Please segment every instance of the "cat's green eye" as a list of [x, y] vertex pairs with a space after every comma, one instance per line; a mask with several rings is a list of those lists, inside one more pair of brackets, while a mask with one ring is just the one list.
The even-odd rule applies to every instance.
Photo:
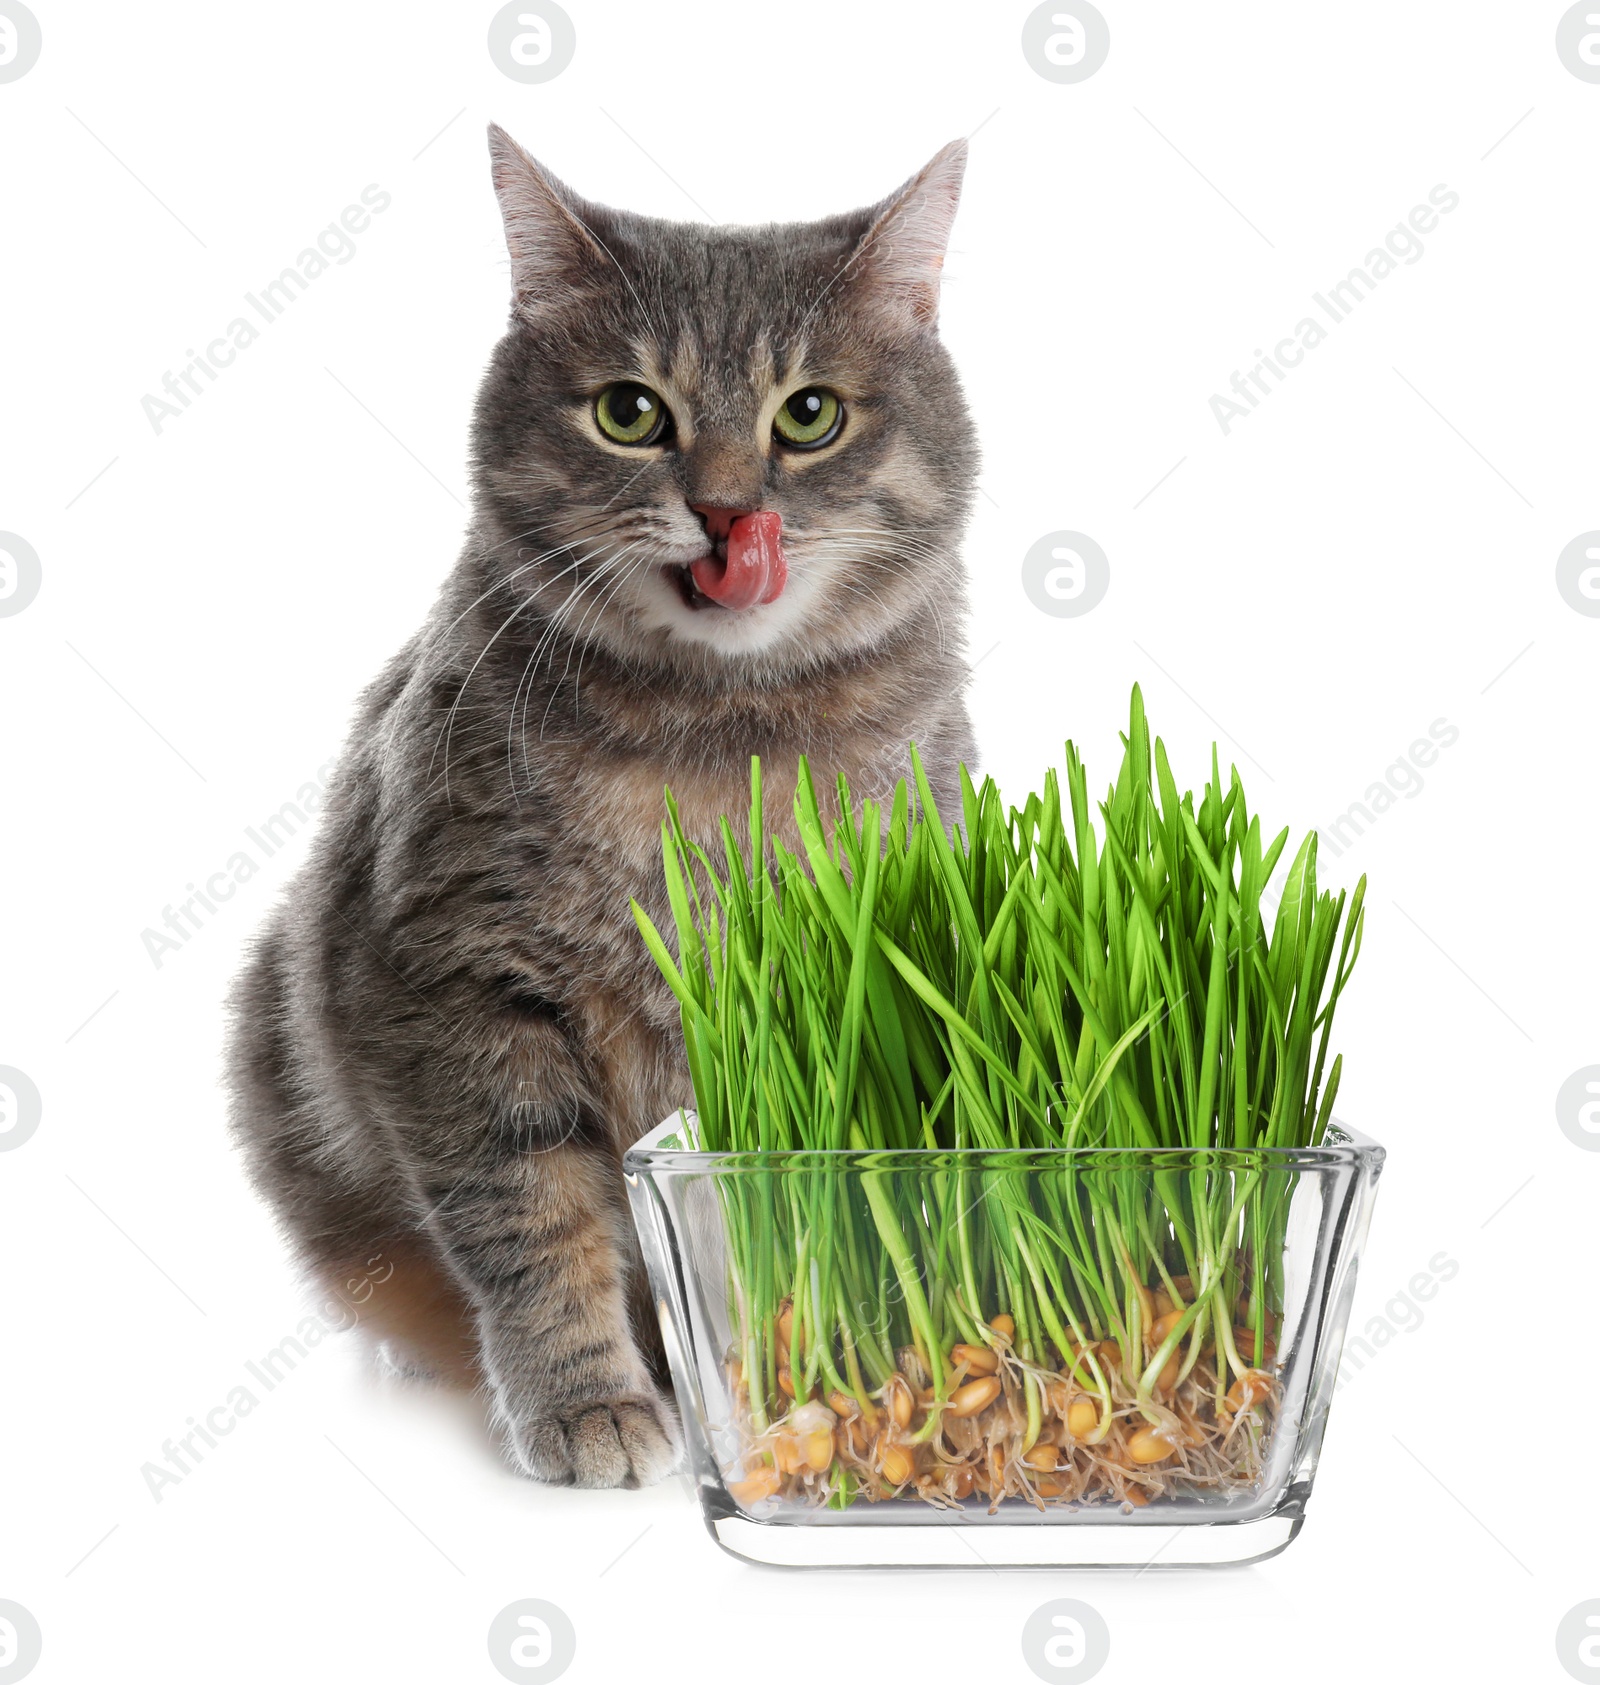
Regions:
[[774, 432], [783, 443], [800, 448], [816, 448], [829, 442], [837, 435], [843, 418], [843, 409], [836, 395], [820, 387], [807, 387], [789, 397], [779, 408], [774, 418]]
[[655, 442], [670, 422], [669, 413], [659, 397], [651, 389], [636, 382], [620, 381], [605, 388], [596, 399], [595, 415], [598, 426], [609, 439], [622, 444], [643, 445]]

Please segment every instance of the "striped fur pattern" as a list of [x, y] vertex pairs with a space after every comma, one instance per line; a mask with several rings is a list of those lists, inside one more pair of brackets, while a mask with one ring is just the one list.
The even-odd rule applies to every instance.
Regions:
[[[974, 486], [975, 444], [958, 383], [935, 329], [939, 271], [964, 162], [958, 143], [883, 204], [816, 223], [749, 228], [670, 224], [580, 201], [498, 130], [490, 130], [493, 173], [512, 259], [513, 310], [478, 397], [473, 439], [475, 507], [465, 548], [425, 625], [365, 694], [306, 865], [263, 933], [234, 994], [234, 1127], [253, 1176], [309, 1272], [331, 1286], [379, 1256], [397, 1260], [366, 1317], [403, 1366], [472, 1375], [487, 1389], [513, 1462], [543, 1480], [593, 1486], [643, 1485], [669, 1470], [679, 1448], [659, 1340], [621, 1190], [620, 1151], [689, 1095], [676, 1013], [631, 924], [630, 895], [667, 925], [658, 854], [663, 785], [673, 788], [691, 832], [715, 845], [719, 816], [746, 810], [750, 755], [762, 756], [772, 815], [783, 815], [804, 752], [824, 785], [843, 772], [860, 795], [888, 797], [914, 739], [947, 801], [970, 752], [959, 540]], [[690, 609], [670, 574], [707, 550], [695, 505], [781, 511], [790, 582], [777, 602], [747, 610]], [[676, 422], [670, 445], [613, 445], [594, 424], [594, 393], [621, 378], [660, 392]], [[838, 392], [848, 417], [837, 441], [812, 453], [781, 451], [770, 437], [776, 405], [809, 382]]]

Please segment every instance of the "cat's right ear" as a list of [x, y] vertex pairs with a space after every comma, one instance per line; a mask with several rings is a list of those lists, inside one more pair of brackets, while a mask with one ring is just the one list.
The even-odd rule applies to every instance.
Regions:
[[514, 300], [519, 310], [530, 312], [562, 296], [578, 290], [597, 265], [604, 265], [605, 255], [576, 208], [581, 201], [540, 165], [504, 130], [491, 122], [488, 132], [493, 184], [501, 210], [511, 265]]
[[937, 321], [941, 272], [958, 203], [967, 156], [967, 142], [963, 139], [949, 143], [915, 176], [875, 209], [848, 265], [858, 292], [900, 325], [915, 330], [932, 329]]

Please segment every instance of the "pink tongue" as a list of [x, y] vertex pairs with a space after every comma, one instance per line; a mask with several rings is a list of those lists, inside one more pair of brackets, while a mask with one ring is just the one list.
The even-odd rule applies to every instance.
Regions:
[[778, 511], [759, 511], [741, 516], [732, 522], [727, 535], [725, 562], [710, 556], [691, 563], [691, 573], [698, 590], [729, 610], [739, 610], [776, 601], [786, 586], [787, 568], [781, 542], [782, 517]]

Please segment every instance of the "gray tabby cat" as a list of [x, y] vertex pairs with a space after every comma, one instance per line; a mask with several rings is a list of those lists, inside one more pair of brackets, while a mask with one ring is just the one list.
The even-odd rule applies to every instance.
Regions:
[[669, 224], [582, 201], [491, 127], [492, 170], [512, 262], [513, 312], [479, 393], [473, 432], [474, 512], [465, 549], [426, 624], [365, 694], [306, 865], [264, 932], [234, 995], [234, 1126], [257, 1186], [274, 1205], [304, 1266], [329, 1289], [354, 1276], [376, 1283], [366, 1320], [407, 1366], [484, 1382], [516, 1464], [539, 1479], [590, 1486], [643, 1485], [669, 1471], [679, 1438], [618, 1170], [621, 1150], [690, 1096], [676, 1011], [633, 927], [630, 895], [667, 928], [659, 849], [663, 786], [672, 787], [692, 835], [715, 847], [719, 817], [747, 812], [750, 755], [762, 756], [770, 815], [785, 814], [803, 752], [824, 788], [843, 772], [858, 796], [887, 800], [915, 739], [943, 802], [955, 803], [957, 760], [970, 757], [959, 540], [975, 483], [975, 442], [956, 376], [935, 331], [940, 271], [966, 156], [957, 142], [881, 205], [814, 223], [746, 228]]

